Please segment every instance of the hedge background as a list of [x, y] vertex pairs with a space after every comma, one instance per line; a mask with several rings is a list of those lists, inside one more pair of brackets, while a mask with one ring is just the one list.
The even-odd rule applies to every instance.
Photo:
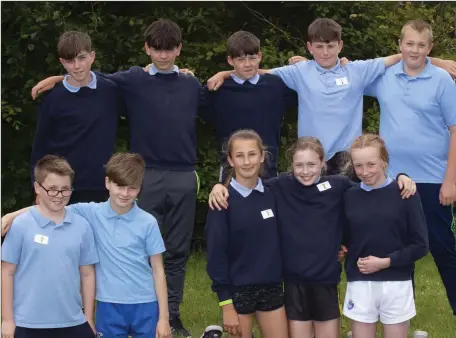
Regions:
[[[192, 68], [203, 83], [215, 72], [227, 69], [225, 50], [225, 41], [233, 32], [242, 29], [254, 32], [262, 40], [263, 67], [272, 67], [285, 64], [290, 56], [299, 54], [310, 57], [305, 48], [307, 27], [316, 17], [330, 17], [343, 26], [344, 49], [341, 54], [352, 60], [371, 58], [392, 54], [398, 51], [397, 41], [402, 25], [409, 20], [419, 18], [430, 22], [434, 29], [435, 45], [432, 55], [456, 60], [456, 3], [446, 2], [232, 2], [149, 2], [2, 2], [1, 76], [2, 142], [2, 181], [1, 200], [2, 214], [30, 204], [32, 200], [29, 178], [29, 159], [36, 121], [37, 103], [30, 98], [31, 89], [40, 79], [65, 72], [58, 60], [56, 48], [58, 37], [66, 30], [78, 29], [90, 34], [97, 57], [92, 69], [110, 72], [128, 68], [132, 65], [145, 65], [150, 62], [143, 49], [143, 31], [154, 20], [163, 17], [176, 21], [183, 30], [183, 50], [176, 63], [180, 67]], [[207, 209], [205, 205], [209, 190], [218, 175], [218, 161], [213, 129], [199, 122], [197, 131], [198, 143], [198, 170], [201, 180], [201, 186], [196, 221], [199, 230], [204, 221]], [[378, 128], [378, 105], [373, 100], [365, 99], [364, 129], [375, 133]], [[284, 148], [296, 138], [296, 111], [292, 111], [287, 115], [283, 128], [282, 144]], [[118, 133], [118, 150], [128, 150], [128, 121], [122, 119]], [[281, 151], [280, 170], [287, 168]]]

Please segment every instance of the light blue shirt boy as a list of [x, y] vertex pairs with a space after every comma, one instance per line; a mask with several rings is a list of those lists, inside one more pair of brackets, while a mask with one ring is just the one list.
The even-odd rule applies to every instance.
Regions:
[[99, 262], [92, 231], [86, 220], [67, 209], [62, 224], [57, 224], [41, 215], [35, 206], [31, 209], [15, 219], [6, 237], [2, 247], [2, 261], [17, 265], [14, 277], [14, 293], [13, 297], [14, 319], [17, 326], [28, 328], [60, 328], [80, 325], [87, 322], [81, 308], [80, 281], [79, 267]]
[[103, 302], [125, 304], [135, 304], [153, 302], [157, 300], [152, 272], [149, 262], [149, 257], [154, 255], [163, 253], [165, 250], [164, 243], [156, 219], [150, 214], [139, 208], [136, 203], [130, 211], [122, 215], [117, 214], [112, 208], [109, 200], [103, 203], [80, 203], [71, 205], [66, 208], [85, 218], [91, 225], [94, 233], [96, 245], [100, 260], [96, 266], [96, 299]]
[[352, 62], [341, 68], [339, 60], [332, 69], [326, 69], [318, 65], [315, 61], [303, 62], [288, 66], [273, 69], [273, 73], [281, 78], [287, 86], [298, 93], [298, 137], [307, 136], [317, 137], [321, 142], [325, 150], [327, 160], [333, 157], [335, 153], [346, 150], [350, 147], [352, 142], [362, 133], [363, 93], [366, 86], [370, 84], [385, 71], [385, 63], [383, 57], [378, 59]]
[[418, 76], [410, 77], [403, 70], [404, 65], [403, 61], [389, 68], [384, 75], [379, 78], [366, 89], [366, 95], [377, 97], [380, 105], [380, 135], [385, 142], [390, 157], [389, 172], [393, 177], [400, 172], [406, 172], [416, 183], [430, 183], [441, 184], [444, 179], [448, 156], [450, 135], [448, 128], [456, 124], [456, 86], [447, 72], [433, 65], [427, 59], [425, 68]]

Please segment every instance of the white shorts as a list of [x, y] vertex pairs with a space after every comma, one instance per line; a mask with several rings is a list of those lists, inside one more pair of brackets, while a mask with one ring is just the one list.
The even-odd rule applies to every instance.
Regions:
[[376, 323], [380, 316], [380, 321], [384, 324], [396, 324], [404, 322], [414, 317], [416, 313], [413, 291], [412, 280], [407, 281], [383, 281], [378, 282], [370, 281], [362, 281], [348, 282], [344, 304], [343, 313], [345, 316], [353, 320], [364, 323]]

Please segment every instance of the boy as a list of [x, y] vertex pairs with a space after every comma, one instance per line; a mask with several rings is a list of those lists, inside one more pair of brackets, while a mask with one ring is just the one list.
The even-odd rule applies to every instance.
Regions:
[[[280, 134], [286, 106], [297, 106], [296, 92], [287, 88], [280, 78], [268, 74], [259, 75], [258, 70], [262, 57], [260, 49], [260, 40], [250, 32], [238, 31], [229, 37], [227, 44], [227, 61], [235, 69], [230, 78], [225, 81], [218, 91], [207, 91], [206, 93], [211, 111], [210, 118], [215, 126], [217, 137], [220, 144], [224, 144], [232, 133], [240, 129], [253, 129], [259, 134], [266, 145], [270, 156], [266, 163], [264, 176], [268, 178], [277, 176], [277, 170], [278, 151], [280, 147]], [[224, 153], [221, 157], [222, 168], [227, 165]], [[221, 172], [221, 182], [225, 175]]]
[[384, 139], [390, 155], [389, 171], [393, 174], [403, 170], [416, 182], [427, 222], [430, 248], [445, 287], [452, 311], [456, 316], [456, 259], [455, 238], [450, 226], [453, 220], [452, 207], [456, 200], [456, 86], [448, 73], [432, 65], [427, 57], [433, 46], [432, 26], [420, 20], [412, 20], [402, 28], [399, 44], [404, 60], [387, 70], [385, 74], [366, 88], [366, 94], [377, 98], [380, 105], [380, 135]]
[[104, 173], [103, 166], [108, 160], [114, 150], [118, 119], [121, 107], [117, 86], [113, 83], [96, 75], [91, 70], [91, 66], [95, 58], [95, 53], [92, 49], [90, 37], [84, 33], [76, 31], [64, 32], [58, 43], [58, 51], [60, 62], [68, 73], [60, 84], [44, 97], [39, 108], [35, 139], [34, 139], [31, 156], [32, 180], [35, 163], [46, 154], [56, 154], [67, 159], [77, 173], [74, 184], [74, 190], [69, 203], [86, 202], [95, 201], [100, 202], [105, 200], [107, 196], [104, 186]]
[[[314, 20], [308, 28], [308, 37], [307, 48], [316, 60], [307, 62], [300, 62], [294, 65], [276, 68], [272, 70], [259, 70], [260, 73], [271, 73], [280, 77], [288, 87], [298, 92], [298, 137], [305, 136], [313, 136], [318, 138], [322, 143], [325, 149], [327, 165], [327, 174], [337, 174], [343, 170], [348, 160], [346, 151], [357, 136], [361, 135], [362, 127], [362, 109], [364, 88], [371, 83], [390, 66], [400, 61], [401, 54], [372, 60], [352, 62], [343, 67], [340, 66], [339, 54], [343, 46], [341, 38], [342, 27], [331, 19], [322, 18]], [[232, 72], [220, 72], [208, 81], [208, 89], [218, 89], [225, 78], [229, 77]]]
[[[145, 167], [144, 161], [140, 155], [128, 153], [116, 153], [107, 162], [105, 184], [110, 196], [109, 201], [102, 203], [80, 203], [69, 206], [68, 210], [78, 214], [88, 220], [93, 229], [100, 261], [96, 266], [97, 279], [96, 294], [97, 304], [96, 321], [97, 333], [107, 337], [137, 335], [164, 338], [170, 335], [166, 284], [161, 253], [165, 251], [163, 241], [155, 218], [138, 207], [135, 201], [139, 193], [144, 176]], [[3, 217], [2, 224], [8, 225], [14, 217], [27, 209], [23, 209]]]
[[[152, 23], [144, 33], [144, 49], [151, 58], [153, 65], [147, 73], [140, 67], [133, 67], [128, 70], [109, 75], [102, 75], [119, 85], [125, 103], [130, 126], [130, 149], [143, 157], [146, 164], [146, 170], [138, 206], [154, 215], [162, 229], [167, 250], [164, 255], [171, 326], [173, 330], [187, 337], [192, 335], [184, 328], [180, 317], [179, 306], [182, 301], [186, 266], [190, 251], [194, 222], [197, 189], [196, 164], [196, 136], [195, 123], [203, 92], [202, 86], [195, 77], [179, 73], [179, 69], [174, 63], [182, 48], [182, 33], [178, 25], [172, 21], [161, 19]], [[61, 81], [63, 77], [52, 77], [41, 82], [32, 90], [32, 97], [41, 89], [46, 90], [57, 82]]]
[[[2, 338], [90, 338], [94, 337], [94, 328], [93, 319], [95, 288], [95, 265], [99, 261], [91, 228], [85, 219], [65, 208], [72, 193], [73, 171], [67, 161], [54, 155], [46, 155], [36, 163], [34, 171], [34, 188], [41, 202], [38, 206], [32, 207], [14, 220], [2, 247]], [[81, 308], [80, 284], [82, 288], [82, 300], [85, 310], [85, 317]]]

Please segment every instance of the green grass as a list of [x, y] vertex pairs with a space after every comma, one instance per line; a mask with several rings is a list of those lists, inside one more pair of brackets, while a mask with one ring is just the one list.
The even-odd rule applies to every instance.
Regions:
[[[412, 320], [410, 333], [418, 329], [428, 331], [431, 338], [456, 338], [456, 317], [452, 315], [441, 280], [432, 258], [429, 254], [417, 263], [416, 270], [416, 296], [417, 316]], [[218, 324], [222, 322], [220, 309], [215, 295], [210, 288], [210, 281], [205, 270], [206, 266], [205, 256], [201, 253], [193, 253], [189, 260], [187, 269], [184, 299], [181, 308], [181, 313], [184, 323], [192, 333], [194, 337], [199, 337], [206, 326], [212, 324]], [[342, 316], [342, 337], [346, 337], [346, 334], [349, 330], [349, 321]], [[340, 293], [342, 302], [345, 294], [345, 282], [341, 282]], [[377, 337], [381, 337], [380, 328]]]

